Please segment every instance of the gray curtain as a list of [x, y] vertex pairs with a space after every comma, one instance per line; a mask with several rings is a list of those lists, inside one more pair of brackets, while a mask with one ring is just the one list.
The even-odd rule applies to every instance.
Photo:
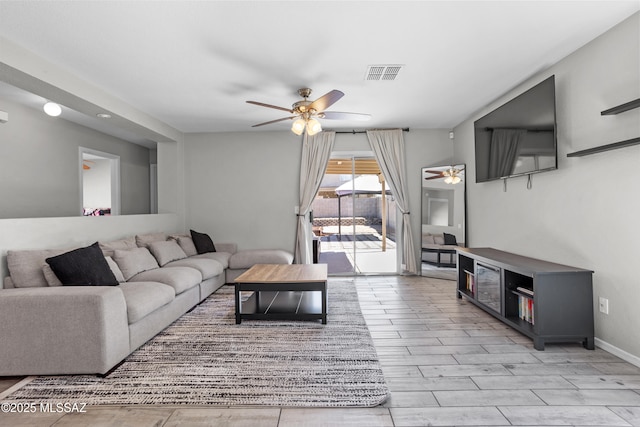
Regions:
[[512, 174], [518, 157], [520, 143], [526, 133], [526, 130], [518, 129], [493, 129], [490, 143], [489, 162], [489, 178], [498, 178], [508, 176]]
[[335, 132], [323, 132], [310, 136], [305, 132], [303, 139], [303, 146], [300, 173], [300, 197], [294, 262], [300, 264], [312, 264], [312, 230], [310, 220], [311, 205], [318, 191], [328, 163], [333, 147], [335, 139]]
[[398, 207], [402, 214], [402, 257], [404, 270], [413, 274], [418, 274], [416, 256], [413, 241], [413, 234], [411, 228], [406, 170], [403, 134], [401, 128], [391, 130], [381, 130], [367, 131], [367, 135], [377, 161], [396, 201]]

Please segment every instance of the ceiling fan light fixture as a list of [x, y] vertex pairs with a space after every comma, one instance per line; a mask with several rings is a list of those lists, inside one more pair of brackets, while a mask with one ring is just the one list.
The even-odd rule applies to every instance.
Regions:
[[61, 115], [62, 111], [62, 109], [60, 105], [56, 103], [49, 101], [44, 104], [43, 109], [46, 114], [52, 117], [56, 117]]
[[322, 131], [322, 128], [320, 122], [314, 118], [311, 118], [307, 123], [307, 131], [308, 135], [314, 135]]
[[299, 118], [293, 122], [291, 129], [292, 132], [297, 135], [301, 135], [304, 131], [306, 123], [304, 119], [300, 118]]

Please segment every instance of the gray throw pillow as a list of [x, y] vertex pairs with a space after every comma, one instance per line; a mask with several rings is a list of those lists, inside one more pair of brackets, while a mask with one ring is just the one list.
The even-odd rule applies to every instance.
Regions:
[[172, 261], [183, 259], [187, 257], [186, 253], [181, 249], [178, 243], [173, 240], [166, 240], [164, 241], [159, 241], [153, 242], [149, 244], [149, 249], [161, 267]]
[[193, 256], [198, 254], [197, 250], [191, 237], [189, 236], [177, 235], [179, 236], [172, 236], [172, 238], [178, 242], [178, 244], [187, 256]]
[[132, 277], [141, 272], [158, 268], [160, 268], [156, 260], [147, 248], [142, 247], [128, 250], [115, 250], [113, 258], [122, 272], [124, 279], [128, 281]]

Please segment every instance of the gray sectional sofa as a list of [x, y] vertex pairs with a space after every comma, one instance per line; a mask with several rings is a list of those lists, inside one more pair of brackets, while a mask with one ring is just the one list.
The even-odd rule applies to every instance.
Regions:
[[0, 376], [60, 374], [105, 374], [122, 361], [132, 352], [202, 301], [226, 283], [232, 283], [237, 276], [256, 263], [291, 263], [294, 256], [283, 250], [260, 250], [238, 251], [235, 244], [216, 244], [214, 252], [198, 253], [190, 236], [153, 233], [107, 242], [99, 242], [100, 253], [117, 282], [112, 286], [64, 286], [47, 261], [62, 254], [69, 255], [69, 249], [7, 251], [7, 265], [11, 276], [4, 278], [4, 289], [0, 290]]

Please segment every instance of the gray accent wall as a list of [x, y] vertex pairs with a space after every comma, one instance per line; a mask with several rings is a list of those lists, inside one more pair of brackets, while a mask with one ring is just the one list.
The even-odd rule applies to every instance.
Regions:
[[[640, 145], [583, 157], [567, 158], [568, 153], [640, 136], [640, 108], [613, 116], [601, 116], [601, 111], [640, 97], [640, 14], [636, 14], [558, 63], [530, 78], [455, 128], [455, 149], [456, 159], [467, 164], [468, 215], [470, 244], [474, 247], [487, 246], [528, 256], [594, 270], [594, 303], [596, 344], [640, 365], [640, 278], [637, 259], [640, 230], [637, 219], [640, 209]], [[504, 193], [502, 181], [475, 184], [473, 121], [553, 74], [556, 76], [556, 98], [558, 137], [558, 170], [532, 176], [532, 188], [527, 190], [527, 177], [509, 179]], [[599, 297], [609, 298], [609, 315], [600, 314], [597, 306]]]

